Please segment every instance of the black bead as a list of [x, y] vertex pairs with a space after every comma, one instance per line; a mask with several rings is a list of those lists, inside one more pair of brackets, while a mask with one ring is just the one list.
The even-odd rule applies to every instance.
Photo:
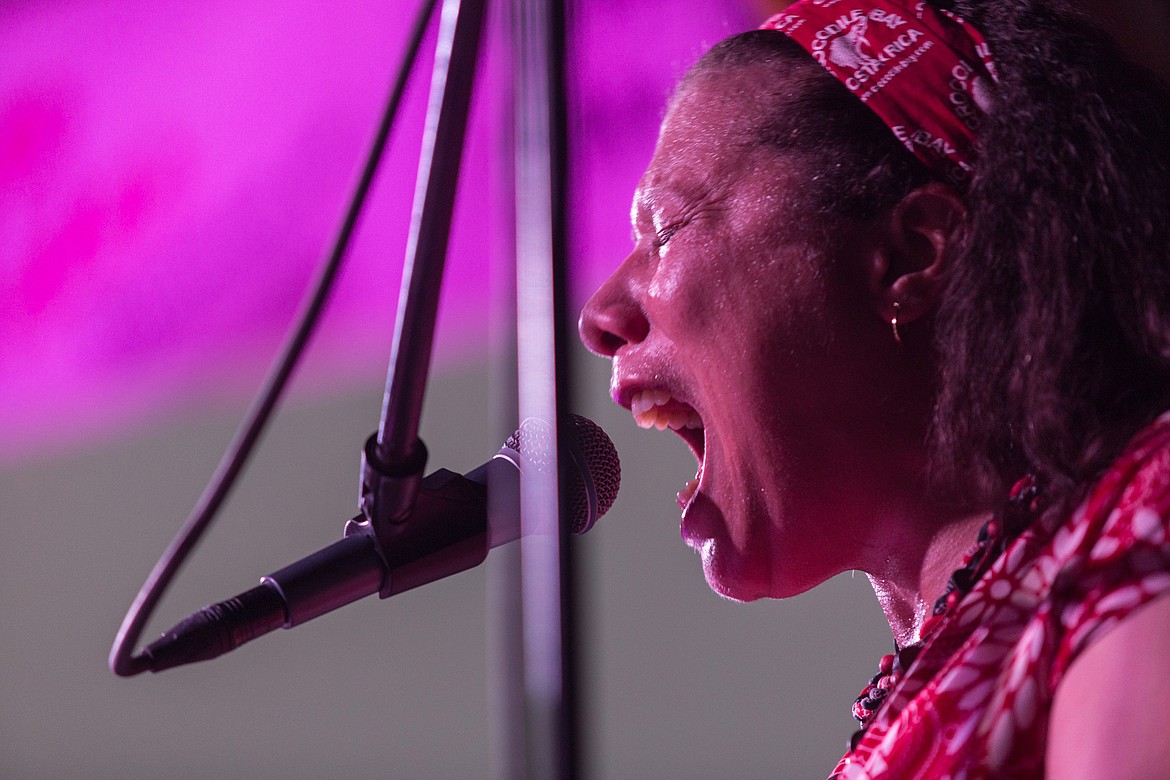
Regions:
[[896, 667], [904, 670], [909, 668], [913, 663], [921, 649], [920, 645], [910, 645], [900, 651], [896, 657]]

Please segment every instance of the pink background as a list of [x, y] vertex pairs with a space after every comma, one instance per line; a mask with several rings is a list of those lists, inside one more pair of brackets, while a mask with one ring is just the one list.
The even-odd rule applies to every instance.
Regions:
[[[11, 3], [0, 6], [0, 235], [0, 460], [56, 451], [189, 408], [248, 396], [269, 364], [319, 259], [329, 246], [375, 125], [415, 11], [415, 3], [358, 1], [334, 4], [298, 1], [277, 4], [221, 0], [193, 3], [96, 0], [92, 2]], [[591, 289], [626, 250], [628, 196], [648, 156], [668, 86], [707, 42], [749, 25], [748, 15], [727, 0], [674, 13], [672, 3], [639, 4], [636, 13], [605, 4], [582, 5], [574, 39], [574, 259], [578, 289]], [[415, 79], [348, 262], [299, 387], [326, 393], [385, 375], [429, 77], [429, 48], [424, 70]], [[501, 155], [507, 49], [495, 19], [478, 85], [462, 183], [467, 196], [459, 201], [439, 326], [438, 364], [483, 353], [492, 297], [484, 294], [492, 254], [508, 212], [496, 194], [507, 162]]]

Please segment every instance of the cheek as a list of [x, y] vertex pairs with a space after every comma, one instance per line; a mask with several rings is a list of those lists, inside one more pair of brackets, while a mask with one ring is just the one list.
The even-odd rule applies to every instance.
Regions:
[[647, 295], [651, 305], [664, 311], [668, 312], [672, 309], [685, 307], [688, 303], [687, 299], [694, 295], [688, 295], [687, 284], [687, 274], [676, 269], [660, 265], [659, 270], [654, 276], [647, 288]]
[[724, 247], [711, 244], [700, 245], [679, 243], [659, 265], [647, 288], [648, 305], [658, 324], [677, 339], [683, 340], [696, 334], [715, 334], [725, 326], [729, 310], [728, 299], [727, 271], [719, 266], [727, 259]]

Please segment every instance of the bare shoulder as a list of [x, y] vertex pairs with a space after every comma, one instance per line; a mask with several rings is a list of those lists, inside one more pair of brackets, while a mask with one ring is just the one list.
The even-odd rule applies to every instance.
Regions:
[[1170, 778], [1170, 740], [1166, 735], [1166, 724], [1170, 722], [1170, 610], [1170, 594], [1164, 594], [1128, 615], [1114, 628], [1089, 645], [1071, 665], [1057, 689], [1051, 711], [1047, 750], [1047, 776], [1053, 780], [1069, 780], [1083, 778]]

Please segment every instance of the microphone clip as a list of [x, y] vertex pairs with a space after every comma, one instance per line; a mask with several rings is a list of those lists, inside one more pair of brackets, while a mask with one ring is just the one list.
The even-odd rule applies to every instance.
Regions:
[[379, 591], [380, 598], [386, 598], [430, 581], [479, 565], [488, 553], [487, 485], [445, 469], [440, 469], [423, 478], [422, 474], [427, 458], [427, 448], [418, 438], [412, 451], [401, 462], [389, 463], [380, 456], [377, 435], [373, 433], [365, 443], [362, 456], [360, 506], [362, 514], [346, 523], [345, 536], [366, 535], [373, 540], [376, 551], [385, 563], [387, 574]]
[[[421, 439], [415, 438], [413, 446], [402, 456], [387, 458], [375, 432], [368, 437], [362, 450], [359, 492], [359, 506], [366, 532], [372, 531], [375, 542], [381, 552], [387, 550], [393, 528], [406, 524], [414, 512], [417, 493], [428, 457], [428, 451]], [[346, 535], [350, 534], [351, 521], [347, 524]]]

